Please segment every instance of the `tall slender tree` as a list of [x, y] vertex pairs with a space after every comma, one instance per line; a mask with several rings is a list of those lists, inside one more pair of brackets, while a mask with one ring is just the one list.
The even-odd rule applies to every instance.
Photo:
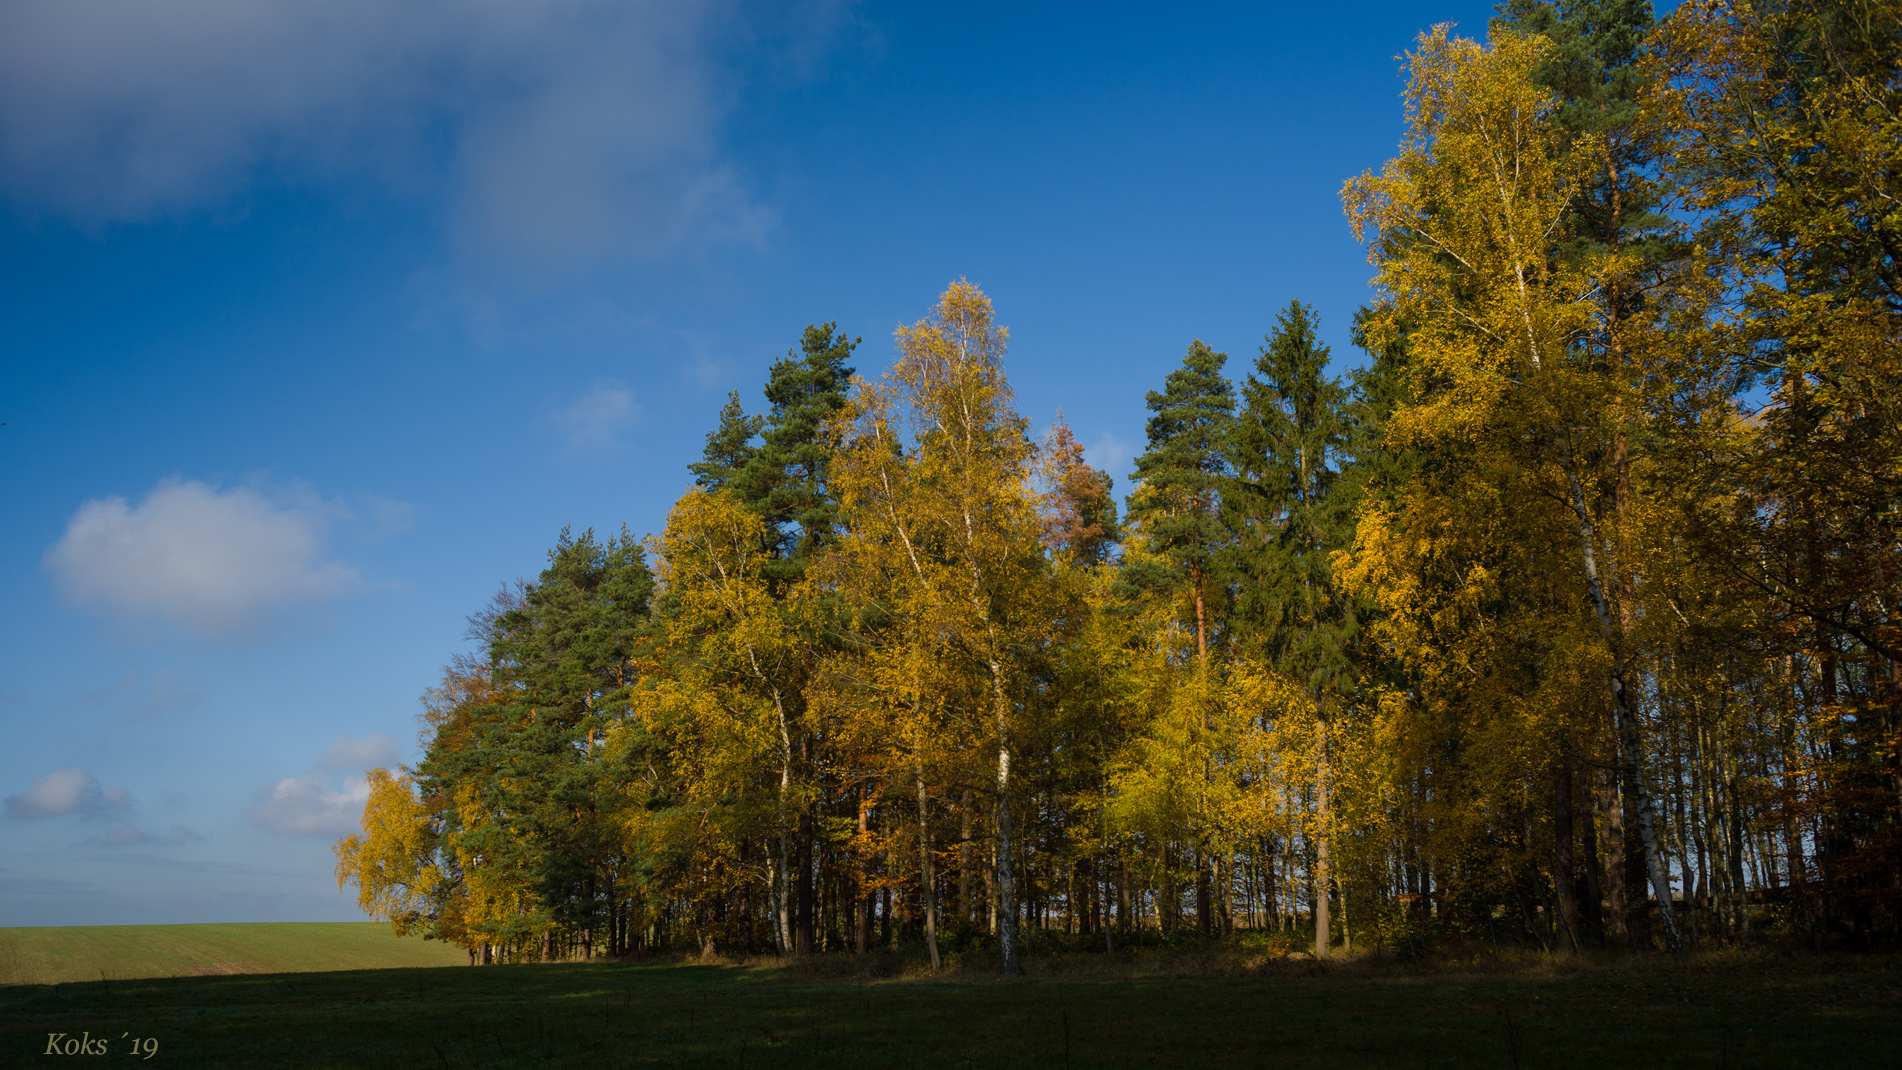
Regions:
[[847, 363], [860, 339], [849, 339], [830, 322], [805, 328], [800, 346], [772, 365], [764, 391], [770, 407], [759, 422], [761, 445], [750, 454], [732, 483], [739, 498], [766, 519], [775, 555], [764, 572], [770, 581], [782, 585], [798, 579], [812, 555], [834, 538], [838, 522], [838, 503], [831, 487], [833, 459], [838, 447], [834, 417], [847, 406], [853, 370]]
[[1354, 600], [1336, 584], [1330, 557], [1352, 543], [1352, 484], [1341, 481], [1341, 470], [1350, 429], [1345, 388], [1326, 373], [1330, 352], [1319, 340], [1313, 310], [1295, 300], [1280, 315], [1241, 391], [1243, 402], [1224, 443], [1230, 476], [1223, 481], [1223, 512], [1234, 539], [1224, 556], [1237, 590], [1233, 629], [1252, 655], [1308, 689], [1314, 714], [1315, 872], [1316, 956], [1328, 955], [1331, 824], [1329, 761], [1331, 712], [1338, 706], [1337, 690], [1351, 666], [1358, 621]]
[[1164, 390], [1146, 393], [1146, 406], [1152, 414], [1146, 426], [1147, 450], [1137, 458], [1134, 478], [1139, 485], [1128, 500], [1128, 516], [1141, 530], [1148, 550], [1155, 556], [1127, 570], [1127, 578], [1140, 586], [1167, 589], [1185, 601], [1195, 633], [1198, 664], [1205, 675], [1209, 666], [1210, 597], [1216, 584], [1214, 571], [1227, 535], [1220, 521], [1220, 484], [1228, 469], [1223, 447], [1234, 408], [1233, 389], [1221, 373], [1228, 357], [1195, 340], [1186, 353], [1181, 367], [1165, 376]]
[[[1021, 850], [1013, 821], [1014, 759], [1030, 733], [1024, 714], [1028, 681], [1023, 658], [1050, 619], [1040, 595], [1048, 588], [1031, 483], [1035, 453], [1002, 367], [1008, 332], [995, 322], [990, 300], [975, 286], [960, 280], [945, 291], [930, 317], [898, 330], [900, 358], [882, 383], [862, 385], [854, 401], [851, 446], [838, 460], [842, 503], [857, 519], [841, 551], [870, 581], [864, 584], [902, 624], [891, 632], [902, 645], [965, 661], [974, 671], [968, 707], [958, 713], [971, 738], [986, 742], [991, 758], [992, 826], [996, 844], [995, 895], [1002, 966], [1006, 973], [1019, 972], [1017, 856]], [[931, 701], [912, 674], [892, 674], [888, 686], [900, 708]], [[922, 886], [927, 927], [935, 934], [934, 888]]]
[[1474, 443], [1532, 450], [1514, 460], [1509, 451], [1496, 456], [1535, 479], [1526, 489], [1550, 479], [1543, 493], [1569, 510], [1564, 536], [1552, 533], [1577, 572], [1606, 654], [1605, 676], [1625, 792], [1633, 802], [1642, 860], [1657, 897], [1669, 945], [1683, 946], [1658, 842], [1658, 817], [1644, 775], [1641, 700], [1631, 630], [1620, 608], [1617, 578], [1604, 565], [1615, 558], [1616, 526], [1603, 524], [1593, 462], [1612, 453], [1602, 446], [1633, 412], [1630, 383], [1582, 359], [1577, 341], [1595, 325], [1600, 284], [1617, 260], [1555, 256], [1575, 196], [1595, 161], [1589, 153], [1569, 152], [1550, 118], [1557, 101], [1532, 77], [1550, 47], [1542, 38], [1508, 35], [1489, 48], [1449, 37], [1443, 27], [1424, 37], [1412, 60], [1410, 140], [1381, 176], [1362, 175], [1344, 191], [1356, 231], [1369, 241], [1393, 322], [1406, 319], [1411, 353], [1452, 385], [1401, 417], [1425, 441]]

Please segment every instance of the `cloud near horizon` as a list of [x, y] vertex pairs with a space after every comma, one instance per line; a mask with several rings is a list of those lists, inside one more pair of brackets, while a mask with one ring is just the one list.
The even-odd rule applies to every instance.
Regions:
[[263, 831], [285, 835], [338, 835], [359, 831], [362, 808], [368, 797], [368, 783], [360, 776], [349, 778], [339, 791], [329, 787], [323, 774], [311, 773], [300, 777], [282, 779], [259, 790], [256, 804], [247, 812], [252, 823]]
[[90, 846], [117, 849], [139, 846], [150, 847], [175, 846], [190, 842], [202, 841], [206, 838], [195, 829], [179, 824], [172, 825], [169, 834], [150, 833], [131, 824], [126, 824], [102, 836], [89, 837], [83, 844]]
[[[396, 755], [396, 742], [391, 736], [373, 734], [359, 739], [341, 735], [313, 762], [313, 771], [302, 776], [285, 778], [259, 788], [247, 815], [254, 826], [268, 833], [296, 836], [345, 834], [359, 831], [362, 808], [370, 793], [363, 771], [392, 763]], [[352, 773], [333, 787], [336, 772]]]
[[12, 818], [33, 819], [72, 815], [92, 817], [128, 810], [131, 804], [129, 793], [123, 788], [104, 790], [92, 774], [77, 766], [55, 770], [38, 778], [26, 792], [6, 797], [5, 804], [6, 815]]
[[363, 586], [355, 568], [325, 557], [325, 538], [333, 511], [311, 500], [274, 500], [246, 487], [224, 490], [196, 481], [166, 480], [135, 507], [119, 496], [87, 502], [75, 513], [62, 537], [46, 554], [45, 564], [66, 597], [125, 621], [165, 619], [195, 634], [231, 636], [256, 628], [289, 607], [331, 600]]
[[401, 195], [448, 206], [445, 223], [453, 240], [498, 262], [556, 263], [664, 251], [692, 238], [757, 244], [774, 223], [716, 147], [719, 128], [735, 102], [739, 80], [721, 54], [758, 36], [737, 0], [548, 0], [544, 3], [344, 0], [20, 0], [0, 7], [0, 191], [25, 207], [68, 217], [86, 226], [227, 205], [260, 178], [293, 182], [367, 178]]

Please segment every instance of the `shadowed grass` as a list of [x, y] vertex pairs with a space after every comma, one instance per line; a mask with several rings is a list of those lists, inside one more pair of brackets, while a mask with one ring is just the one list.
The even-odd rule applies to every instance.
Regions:
[[395, 938], [386, 924], [366, 923], [284, 923], [0, 928], [0, 984], [45, 984], [92, 980], [231, 974], [254, 974], [467, 964], [467, 954], [451, 945], [414, 938]]
[[40, 1058], [50, 1032], [105, 1037], [122, 1056], [132, 1037], [157, 1037], [162, 1060], [203, 1067], [354, 1067], [701, 1066], [808, 1067], [1439, 1066], [1892, 1066], [1902, 1046], [1902, 971], [1891, 959], [1648, 958], [1574, 964], [1538, 958], [1431, 966], [1368, 962], [1323, 966], [1291, 960], [1255, 964], [1245, 976], [1163, 976], [1147, 972], [1163, 958], [1046, 960], [1036, 976], [1004, 980], [965, 973], [878, 979], [835, 975], [844, 959], [796, 967], [608, 963], [162, 979], [0, 988], [0, 1064]]

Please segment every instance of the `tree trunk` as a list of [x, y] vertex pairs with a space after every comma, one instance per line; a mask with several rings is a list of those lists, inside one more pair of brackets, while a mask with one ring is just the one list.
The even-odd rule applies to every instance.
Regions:
[[[855, 899], [856, 915], [855, 950], [860, 955], [864, 955], [868, 949], [873, 893], [869, 891], [869, 861], [862, 853], [859, 858], [857, 895]], [[870, 808], [867, 790], [862, 785], [860, 789], [858, 828], [861, 847], [869, 838], [869, 820]]]
[[921, 765], [914, 770], [919, 822], [919, 840], [921, 855], [921, 884], [924, 931], [933, 971], [941, 968], [937, 934], [935, 867], [930, 832], [927, 794]]
[[973, 792], [967, 787], [962, 794], [960, 808], [961, 821], [958, 866], [958, 884], [956, 909], [957, 915], [962, 923], [968, 923], [972, 917], [972, 866]]
[[1669, 886], [1658, 851], [1653, 802], [1642, 778], [1642, 751], [1637, 700], [1628, 686], [1623, 658], [1625, 653], [1621, 624], [1615, 622], [1597, 566], [1596, 530], [1571, 449], [1568, 433], [1558, 435], [1559, 456], [1569, 489], [1577, 539], [1591, 603], [1611, 660], [1608, 680], [1617, 730], [1625, 792], [1634, 812], [1638, 844], [1628, 844], [1627, 851], [1637, 848], [1638, 858], [1629, 864], [1640, 878], [1647, 872], [1658, 899], [1668, 947], [1674, 952], [1684, 949]]
[[1130, 876], [1127, 861], [1119, 861], [1117, 889], [1118, 895], [1118, 922], [1121, 929], [1126, 935], [1136, 926], [1132, 914], [1132, 901]]
[[802, 958], [813, 954], [814, 936], [813, 864], [813, 818], [809, 807], [804, 807], [800, 816], [798, 830], [798, 852], [794, 877], [797, 907], [796, 954]]
[[1005, 691], [1002, 666], [993, 654], [990, 665], [993, 686], [994, 718], [997, 746], [995, 819], [997, 842], [997, 912], [1002, 971], [1008, 976], [1020, 973], [1017, 943], [1015, 886], [1012, 853], [1013, 843], [1009, 797], [1011, 751], [1008, 740], [1008, 697]]
[[1572, 779], [1570, 763], [1562, 745], [1560, 755], [1555, 761], [1553, 771], [1553, 845], [1552, 878], [1555, 892], [1559, 947], [1569, 955], [1576, 955], [1580, 950], [1577, 890], [1574, 861], [1575, 832], [1573, 818]]
[[1194, 852], [1194, 861], [1196, 872], [1196, 889], [1198, 928], [1199, 934], [1205, 941], [1211, 938], [1213, 931], [1211, 884], [1209, 870], [1211, 860], [1198, 844]]
[[1583, 900], [1581, 904], [1580, 933], [1584, 942], [1595, 947], [1602, 946], [1605, 940], [1604, 913], [1604, 890], [1600, 875], [1603, 869], [1600, 859], [1600, 837], [1594, 817], [1595, 812], [1591, 802], [1590, 779], [1588, 775], [1586, 797], [1587, 805], [1583, 812], [1582, 840], [1585, 846], [1586, 855], [1583, 867]]
[[778, 854], [776, 861], [775, 903], [777, 952], [783, 955], [791, 953], [794, 947], [791, 912], [791, 834], [787, 813], [792, 755], [788, 720], [781, 693], [775, 687], [773, 694], [781, 742], [781, 765], [776, 807]]
[[1314, 955], [1316, 959], [1327, 959], [1330, 949], [1330, 924], [1328, 899], [1330, 851], [1329, 822], [1328, 722], [1324, 716], [1317, 716], [1315, 722], [1315, 769], [1316, 773], [1315, 858], [1313, 903], [1315, 927]]
[[1642, 831], [1642, 818], [1635, 779], [1627, 769], [1619, 772], [1620, 802], [1623, 816], [1622, 829], [1625, 837], [1621, 856], [1624, 864], [1623, 884], [1627, 892], [1625, 926], [1628, 946], [1635, 950], [1650, 950], [1651, 944], [1649, 901], [1645, 891], [1649, 860]]

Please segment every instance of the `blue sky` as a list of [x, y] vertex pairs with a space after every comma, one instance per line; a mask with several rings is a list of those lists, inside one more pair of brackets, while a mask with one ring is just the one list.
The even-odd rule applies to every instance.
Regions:
[[1489, 4], [1164, 6], [485, 2], [22, 0], [0, 9], [0, 598], [0, 925], [356, 919], [331, 877], [330, 842], [353, 825], [364, 766], [415, 758], [417, 697], [461, 644], [465, 618], [505, 581], [534, 576], [561, 527], [658, 531], [729, 389], [756, 408], [765, 369], [812, 322], [831, 320], [864, 339], [857, 368], [874, 376], [891, 360], [893, 327], [922, 317], [947, 283], [964, 276], [986, 289], [1013, 338], [1008, 366], [1022, 411], [1042, 428], [1060, 410], [1121, 490], [1143, 434], [1143, 400], [1197, 337], [1228, 353], [1238, 376], [1290, 298], [1316, 305], [1341, 368], [1355, 360], [1346, 329], [1371, 273], [1338, 207], [1341, 183], [1391, 156], [1402, 128], [1400, 52], [1436, 21], [1483, 35]]

